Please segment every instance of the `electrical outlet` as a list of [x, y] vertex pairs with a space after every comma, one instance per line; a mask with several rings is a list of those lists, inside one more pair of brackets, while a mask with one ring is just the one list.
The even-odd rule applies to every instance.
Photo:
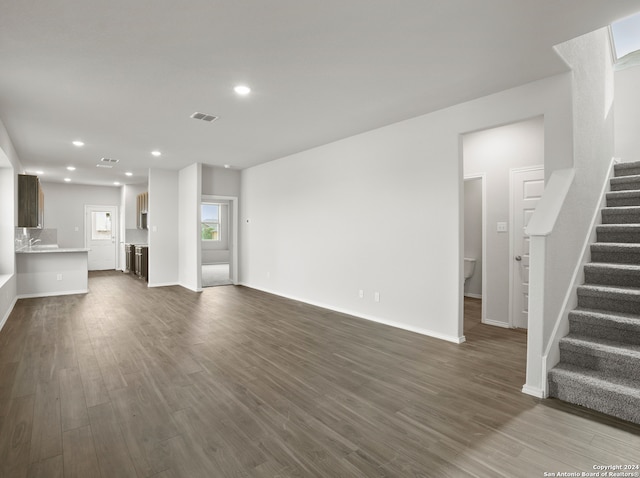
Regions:
[[364, 290], [360, 289], [358, 294], [360, 299], [363, 299], [364, 297]]
[[507, 232], [508, 230], [507, 222], [498, 222], [497, 225], [497, 229], [496, 227], [497, 232]]
[[61, 274], [57, 274], [57, 279], [58, 281], [62, 281], [63, 279], [63, 275]]
[[374, 292], [374, 301], [376, 302], [380, 302], [380, 293], [378, 292]]

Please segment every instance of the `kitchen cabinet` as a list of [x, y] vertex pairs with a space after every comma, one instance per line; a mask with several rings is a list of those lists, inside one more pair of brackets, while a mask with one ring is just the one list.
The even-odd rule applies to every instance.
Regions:
[[139, 277], [143, 279], [148, 282], [148, 246], [136, 245], [135, 248], [135, 274]]
[[147, 229], [148, 198], [148, 191], [137, 195], [136, 220], [136, 224], [138, 229]]
[[135, 244], [131, 244], [127, 243], [125, 246], [126, 268], [126, 271], [131, 272], [129, 273], [136, 274], [135, 263]]
[[43, 228], [44, 204], [44, 195], [38, 176], [28, 175], [18, 175], [18, 227], [35, 228]]

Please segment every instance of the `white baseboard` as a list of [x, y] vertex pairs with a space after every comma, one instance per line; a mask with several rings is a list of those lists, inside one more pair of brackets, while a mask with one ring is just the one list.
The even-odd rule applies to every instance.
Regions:
[[477, 299], [482, 299], [482, 294], [466, 293], [463, 295], [466, 297]]
[[178, 285], [184, 288], [193, 292], [198, 292], [196, 293], [202, 292], [202, 288], [194, 288], [181, 283]]
[[326, 309], [345, 314], [358, 318], [417, 333], [423, 335], [458, 344], [464, 343], [466, 339], [464, 335], [459, 337], [452, 336], [433, 331], [426, 329], [411, 326], [397, 322], [374, 316], [366, 315], [352, 310], [334, 307], [334, 306], [297, 297], [264, 288], [241, 282], [240, 285], [281, 297], [301, 302]]
[[504, 328], [511, 328], [508, 323], [497, 321], [490, 319], [485, 319], [481, 321], [483, 324]]
[[178, 286], [181, 286], [181, 284], [177, 282], [169, 282], [167, 283], [147, 283], [148, 288], [157, 287]]
[[60, 291], [46, 292], [27, 294], [20, 294], [16, 297], [19, 299], [48, 297], [57, 296], [71, 295], [82, 294], [86, 294], [90, 291], [87, 289], [81, 289], [83, 290]]
[[525, 384], [522, 389], [522, 393], [523, 393], [539, 398], [547, 398], [546, 393], [542, 390], [538, 388], [534, 387], [531, 387]]
[[18, 298], [17, 295], [13, 300], [2, 320], [0, 323], [0, 331], [1, 331], [12, 312], [17, 302]]

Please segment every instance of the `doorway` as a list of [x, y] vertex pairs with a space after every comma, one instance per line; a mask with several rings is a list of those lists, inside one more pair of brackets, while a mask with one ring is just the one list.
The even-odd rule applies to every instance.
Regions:
[[[544, 162], [544, 118], [539, 116], [518, 122], [463, 134], [461, 138], [462, 161], [461, 190], [464, 184], [463, 179], [470, 179], [484, 176], [483, 234], [482, 281], [482, 324], [508, 328], [514, 327], [511, 317], [512, 313], [512, 270], [514, 258], [511, 234], [515, 227], [513, 218], [512, 195], [510, 176], [512, 170], [540, 169]], [[461, 231], [460, 263], [460, 307], [461, 329], [464, 330], [464, 295], [463, 258], [468, 251], [464, 251], [464, 224]], [[464, 222], [465, 206], [461, 192], [461, 222]]]
[[210, 287], [237, 284], [237, 230], [238, 218], [237, 197], [203, 195], [201, 199], [200, 211], [201, 223], [201, 258], [200, 270], [202, 287]]
[[85, 205], [85, 247], [89, 249], [88, 256], [88, 268], [90, 271], [99, 270], [115, 270], [117, 262], [118, 215], [118, 210], [116, 206], [95, 206]]
[[485, 248], [486, 196], [485, 189], [486, 177], [485, 173], [480, 173], [464, 177], [464, 249], [463, 284], [464, 306], [464, 331], [479, 323], [483, 323], [485, 318], [485, 303], [483, 299], [485, 285], [484, 276]]

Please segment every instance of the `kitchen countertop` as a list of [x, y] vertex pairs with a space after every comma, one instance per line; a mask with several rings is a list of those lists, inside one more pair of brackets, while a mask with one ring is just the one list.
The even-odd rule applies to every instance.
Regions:
[[21, 254], [31, 254], [54, 253], [64, 253], [83, 252], [87, 252], [91, 249], [87, 248], [61, 248], [56, 245], [39, 245], [35, 246], [26, 246], [16, 251], [16, 253]]

